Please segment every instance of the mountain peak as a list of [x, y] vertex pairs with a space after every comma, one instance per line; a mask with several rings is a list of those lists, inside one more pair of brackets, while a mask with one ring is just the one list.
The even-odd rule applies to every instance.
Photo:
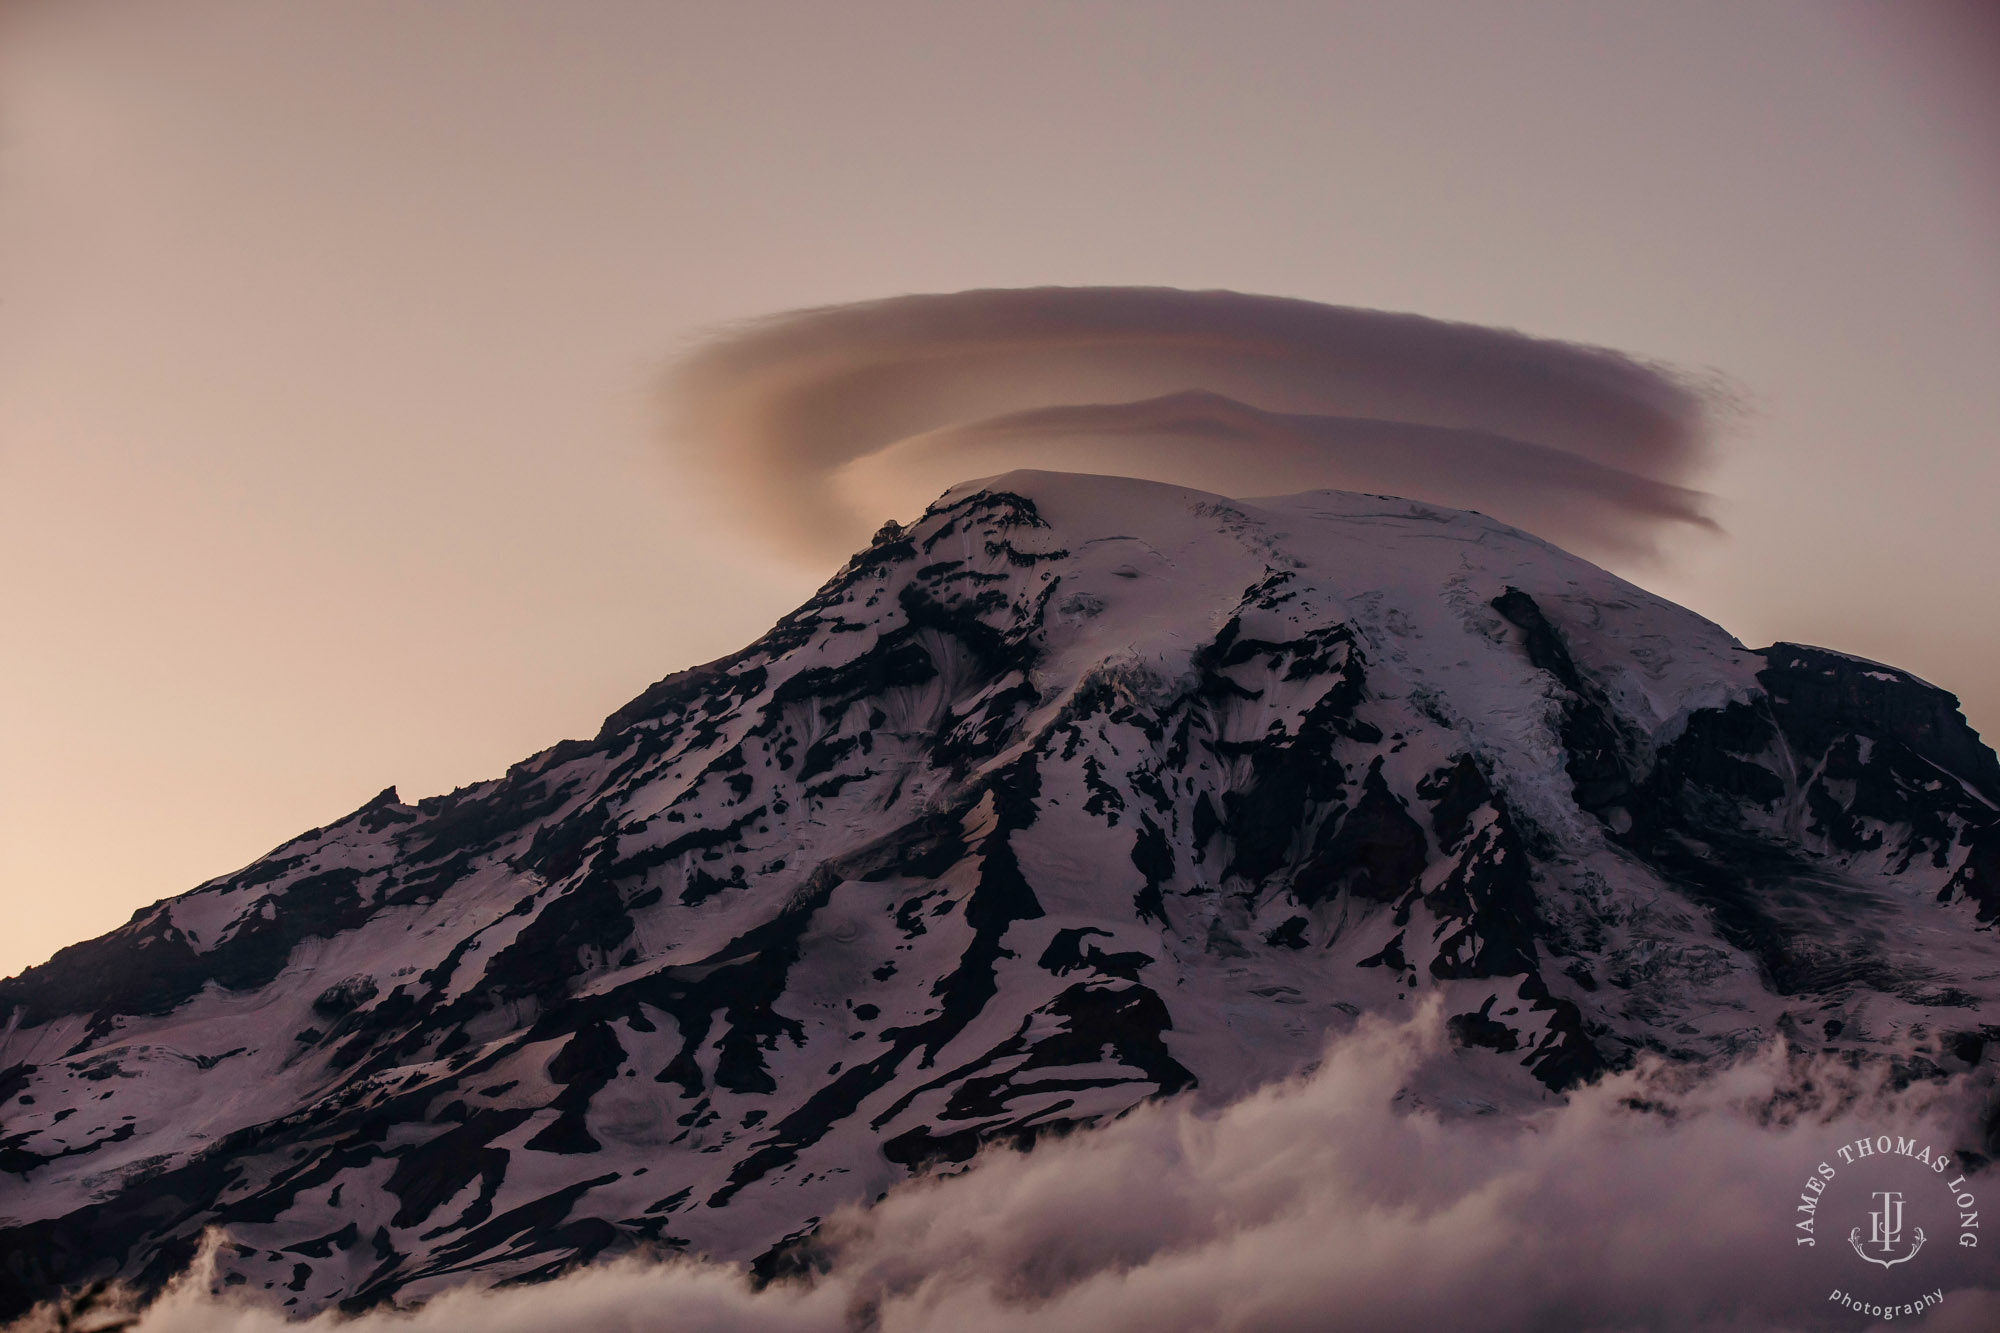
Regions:
[[913, 1171], [1175, 1094], [1218, 1099], [1297, 1070], [1354, 1017], [1438, 995], [1480, 1096], [1529, 1104], [1645, 1053], [1708, 1061], [1780, 1038], [1870, 1056], [1893, 1039], [1946, 1073], [1979, 1058], [2000, 889], [2000, 771], [1946, 694], [1897, 671], [1793, 644], [1753, 653], [1709, 621], [1486, 516], [1334, 490], [1245, 501], [1130, 478], [1019, 471], [954, 487], [909, 528], [887, 526], [808, 602], [743, 651], [664, 677], [610, 717], [595, 738], [560, 743], [488, 782], [407, 806], [390, 790], [354, 813], [0, 985], [0, 1241], [10, 1256], [11, 1305], [102, 1275], [158, 1282], [209, 1224], [229, 1229], [229, 1279], [283, 1287], [300, 1308], [409, 1299], [458, 1281], [532, 1277], [641, 1243], [746, 1259]]

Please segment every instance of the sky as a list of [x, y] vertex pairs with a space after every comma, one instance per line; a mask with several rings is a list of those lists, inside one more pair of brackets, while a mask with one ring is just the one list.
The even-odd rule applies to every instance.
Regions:
[[730, 500], [702, 444], [666, 429], [665, 374], [715, 331], [781, 310], [975, 288], [1096, 285], [1216, 288], [1468, 322], [1619, 351], [1706, 381], [1729, 403], [1699, 477], [1721, 534], [1691, 527], [1604, 563], [1758, 644], [1797, 639], [1896, 663], [1960, 694], [1973, 724], [2000, 733], [2000, 211], [2000, 20], [1978, 3], [1516, 3], [774, 4], [0, 0], [0, 911], [0, 973], [13, 972], [355, 807], [392, 782], [408, 799], [478, 780], [598, 720], [653, 679], [745, 644], [830, 572]]

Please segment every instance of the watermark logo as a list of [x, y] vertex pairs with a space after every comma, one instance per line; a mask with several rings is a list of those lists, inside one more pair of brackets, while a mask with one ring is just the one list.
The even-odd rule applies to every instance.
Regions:
[[1792, 1233], [1796, 1249], [1816, 1250], [1822, 1237], [1832, 1242], [1825, 1260], [1813, 1267], [1840, 1284], [1827, 1299], [1862, 1315], [1885, 1320], [1923, 1314], [1943, 1301], [1944, 1288], [1914, 1289], [1944, 1276], [1936, 1257], [1940, 1245], [1970, 1251], [1980, 1244], [1979, 1206], [1965, 1170], [1952, 1156], [1917, 1138], [1886, 1134], [1859, 1138], [1838, 1147], [1808, 1175], [1792, 1208]]
[[[1914, 1240], [1908, 1250], [1899, 1257], [1886, 1257], [1896, 1248], [1902, 1237], [1904, 1195], [1899, 1191], [1876, 1191], [1873, 1196], [1879, 1203], [1877, 1208], [1870, 1212], [1871, 1228], [1868, 1248], [1864, 1247], [1859, 1226], [1853, 1229], [1849, 1237], [1853, 1249], [1864, 1261], [1889, 1268], [1915, 1257], [1926, 1240], [1922, 1227], [1914, 1229]], [[1868, 1249], [1879, 1246], [1882, 1255], [1869, 1254]]]
[[1806, 1180], [1795, 1209], [1795, 1244], [1807, 1248], [1817, 1245], [1821, 1214], [1843, 1202], [1833, 1184], [1842, 1171], [1831, 1163], [1837, 1158], [1857, 1176], [1874, 1176], [1879, 1184], [1885, 1171], [1908, 1179], [1905, 1185], [1886, 1184], [1869, 1192], [1874, 1207], [1864, 1210], [1869, 1232], [1865, 1242], [1858, 1221], [1847, 1236], [1856, 1254], [1866, 1262], [1889, 1268], [1915, 1257], [1927, 1239], [1921, 1225], [1912, 1225], [1907, 1248], [1904, 1239], [1906, 1201], [1917, 1198], [1925, 1209], [1956, 1220], [1959, 1247], [1976, 1248], [1980, 1239], [1977, 1199], [1950, 1156], [1912, 1138], [1882, 1134], [1840, 1146], [1829, 1159], [1820, 1163]]

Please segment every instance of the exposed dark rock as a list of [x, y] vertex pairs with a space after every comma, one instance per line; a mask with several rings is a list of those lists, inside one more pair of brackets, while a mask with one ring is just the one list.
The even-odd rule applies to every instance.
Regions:
[[1363, 779], [1361, 797], [1351, 811], [1323, 823], [1312, 854], [1293, 875], [1292, 890], [1300, 903], [1310, 906], [1344, 892], [1373, 902], [1392, 903], [1413, 887], [1428, 861], [1428, 845], [1424, 834], [1383, 779], [1379, 759]]
[[1559, 631], [1550, 623], [1533, 597], [1512, 586], [1491, 601], [1492, 607], [1522, 631], [1531, 663], [1554, 677], [1568, 692], [1563, 711], [1562, 739], [1567, 756], [1566, 767], [1573, 784], [1578, 805], [1594, 814], [1622, 804], [1629, 796], [1631, 785], [1622, 753], [1624, 745], [1599, 692], [1580, 673]]

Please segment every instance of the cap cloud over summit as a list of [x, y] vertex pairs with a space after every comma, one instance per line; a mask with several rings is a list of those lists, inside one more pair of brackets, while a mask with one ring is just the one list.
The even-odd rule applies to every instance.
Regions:
[[994, 290], [911, 296], [785, 313], [727, 330], [677, 363], [667, 380], [674, 435], [780, 540], [817, 556], [845, 553], [890, 509], [906, 511], [963, 477], [1031, 466], [1137, 475], [1238, 495], [1328, 487], [1394, 494], [1479, 509], [1586, 552], [1646, 555], [1673, 525], [1714, 526], [1691, 483], [1703, 464], [1715, 399], [1686, 377], [1608, 350], [1422, 317], [1226, 291], [1101, 287]]

